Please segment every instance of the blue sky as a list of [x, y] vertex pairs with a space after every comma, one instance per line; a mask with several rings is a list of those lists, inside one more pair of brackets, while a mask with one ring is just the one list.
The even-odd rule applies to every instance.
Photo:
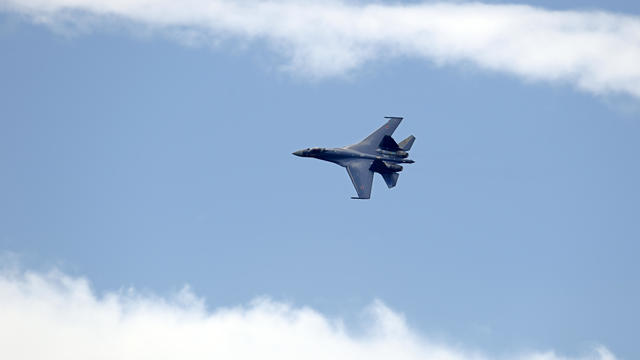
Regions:
[[[261, 295], [297, 308], [307, 306], [328, 318], [342, 318], [354, 332], [368, 328], [361, 311], [378, 299], [395, 313], [402, 313], [412, 334], [497, 358], [523, 352], [552, 351], [577, 360], [602, 344], [620, 360], [640, 357], [635, 330], [640, 319], [639, 251], [640, 221], [639, 113], [637, 86], [600, 67], [611, 61], [629, 80], [638, 79], [637, 65], [620, 67], [627, 58], [636, 59], [640, 38], [635, 32], [622, 42], [636, 47], [609, 58], [581, 59], [558, 66], [552, 61], [506, 69], [513, 57], [486, 60], [465, 48], [463, 56], [444, 48], [421, 56], [390, 44], [370, 53], [356, 46], [351, 58], [333, 57], [327, 44], [306, 48], [312, 38], [270, 40], [268, 31], [248, 40], [232, 30], [221, 35], [193, 28], [204, 40], [185, 45], [185, 36], [147, 19], [141, 27], [133, 14], [121, 27], [117, 15], [104, 22], [100, 10], [61, 30], [55, 9], [45, 14], [21, 8], [20, 1], [0, 1], [0, 164], [0, 250], [23, 270], [44, 274], [54, 268], [73, 278], [87, 278], [97, 299], [111, 292], [133, 286], [142, 296], [170, 297], [187, 283], [210, 310], [247, 304]], [[417, 162], [404, 168], [396, 188], [388, 190], [379, 176], [375, 178], [371, 201], [351, 201], [355, 192], [344, 169], [331, 164], [292, 156], [291, 151], [310, 146], [341, 146], [357, 142], [381, 125], [387, 115], [406, 117], [394, 135], [399, 140], [413, 133], [417, 138], [410, 156]], [[639, 5], [629, 2], [566, 1], [533, 3], [558, 9], [595, 9], [623, 15], [632, 30], [640, 26]], [[12, 285], [26, 280], [4, 274], [2, 280]], [[543, 59], [561, 58], [559, 54], [541, 54]], [[586, 89], [579, 79], [594, 79]]]

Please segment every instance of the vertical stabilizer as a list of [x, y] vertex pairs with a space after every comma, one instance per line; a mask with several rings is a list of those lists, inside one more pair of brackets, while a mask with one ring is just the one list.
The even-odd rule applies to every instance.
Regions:
[[415, 140], [415, 137], [412, 135], [407, 138], [399, 143], [398, 146], [398, 147], [404, 151], [409, 151], [411, 148]]
[[381, 174], [386, 183], [388, 187], [388, 188], [392, 188], [396, 186], [397, 181], [399, 177], [399, 174], [396, 172], [392, 172], [394, 173], [385, 173]]

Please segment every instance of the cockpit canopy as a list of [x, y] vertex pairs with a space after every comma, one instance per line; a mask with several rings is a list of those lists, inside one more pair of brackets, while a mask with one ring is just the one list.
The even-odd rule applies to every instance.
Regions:
[[314, 154], [324, 152], [325, 150], [324, 148], [316, 147], [312, 148], [307, 148], [306, 151], [307, 152], [311, 154]]

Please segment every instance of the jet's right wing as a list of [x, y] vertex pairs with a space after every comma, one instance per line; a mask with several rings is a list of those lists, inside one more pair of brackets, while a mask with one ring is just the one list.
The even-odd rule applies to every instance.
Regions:
[[352, 197], [352, 199], [369, 199], [371, 192], [374, 173], [370, 168], [372, 161], [363, 159], [361, 160], [353, 160], [345, 167], [358, 194], [358, 197]]

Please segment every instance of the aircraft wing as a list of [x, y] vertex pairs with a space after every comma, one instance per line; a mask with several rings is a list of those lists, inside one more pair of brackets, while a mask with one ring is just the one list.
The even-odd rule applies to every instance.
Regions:
[[385, 117], [389, 119], [386, 124], [382, 126], [359, 143], [347, 147], [355, 150], [363, 152], [370, 153], [375, 151], [386, 136], [391, 136], [402, 120], [402, 117]]
[[369, 199], [370, 197], [374, 172], [369, 169], [373, 160], [367, 160], [364, 159], [360, 160], [353, 160], [345, 167], [358, 194], [358, 197], [351, 197], [354, 199]]

